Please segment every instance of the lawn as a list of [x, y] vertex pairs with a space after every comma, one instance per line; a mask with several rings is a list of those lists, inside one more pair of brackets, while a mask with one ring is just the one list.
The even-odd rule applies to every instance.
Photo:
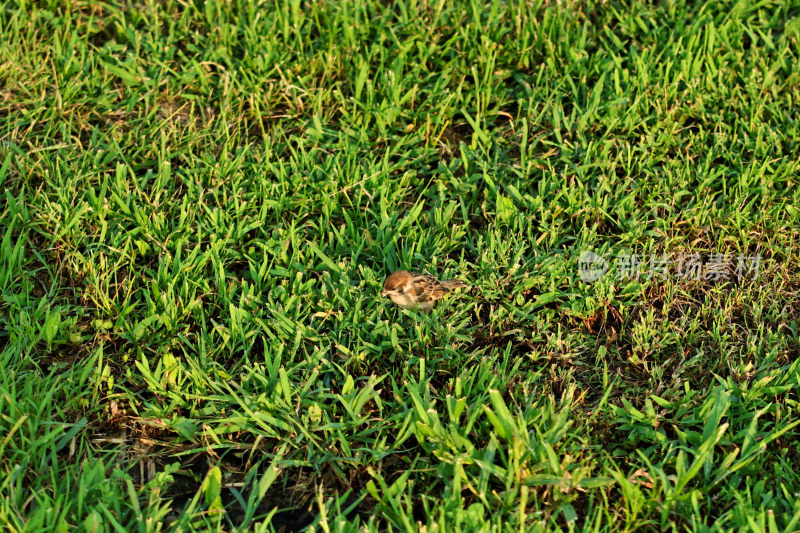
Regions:
[[[800, 1], [757, 1], [399, 0], [332, 1], [150, 0], [127, 3], [4, 0], [0, 13], [0, 529], [11, 531], [560, 531], [800, 531], [800, 47]], [[380, 295], [385, 276], [401, 268], [469, 282], [428, 314], [402, 310]]]

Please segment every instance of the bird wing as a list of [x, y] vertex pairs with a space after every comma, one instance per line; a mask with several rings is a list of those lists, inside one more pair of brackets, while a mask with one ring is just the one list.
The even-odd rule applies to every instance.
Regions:
[[421, 303], [435, 301], [443, 297], [450, 290], [445, 287], [434, 277], [426, 274], [418, 273], [410, 273], [412, 277], [412, 290], [416, 296], [416, 302]]

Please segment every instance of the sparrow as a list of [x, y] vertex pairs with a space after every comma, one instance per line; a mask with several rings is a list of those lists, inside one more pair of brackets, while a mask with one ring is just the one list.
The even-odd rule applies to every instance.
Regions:
[[392, 273], [386, 278], [381, 295], [383, 297], [387, 296], [397, 305], [405, 309], [428, 311], [433, 307], [436, 302], [452, 290], [458, 288], [464, 287], [468, 285], [460, 280], [446, 280], [440, 281], [432, 276], [425, 274], [400, 270]]

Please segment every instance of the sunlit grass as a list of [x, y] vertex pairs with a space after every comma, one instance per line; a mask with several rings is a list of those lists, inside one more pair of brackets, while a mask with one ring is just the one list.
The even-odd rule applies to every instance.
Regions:
[[[392, 530], [790, 531], [800, 528], [798, 313], [798, 134], [800, 6], [792, 2], [494, 2], [171, 2], [128, 4], [7, 2], [0, 10], [0, 364], [0, 521], [15, 531]], [[425, 316], [400, 310], [379, 298], [383, 277], [401, 267], [464, 280], [473, 286]], [[705, 264], [724, 253], [732, 261], [719, 277], [679, 276], [677, 259], [694, 253]], [[612, 270], [590, 284], [580, 280], [578, 257], [588, 249], [609, 260]], [[642, 256], [642, 275], [621, 275], [619, 259], [627, 254]], [[737, 277], [736, 258], [758, 256], [759, 270]], [[649, 276], [650, 257], [669, 260], [665, 276]]]

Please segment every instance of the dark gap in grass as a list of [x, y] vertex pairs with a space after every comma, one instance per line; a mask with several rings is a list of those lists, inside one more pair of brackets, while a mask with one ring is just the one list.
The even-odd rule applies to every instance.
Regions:
[[[165, 498], [173, 498], [173, 509], [177, 511], [185, 507], [199, 490], [208, 471], [214, 465], [219, 466], [223, 472], [221, 499], [228, 517], [236, 525], [242, 524], [245, 517], [245, 511], [229, 487], [244, 483], [248, 466], [243, 453], [241, 458], [231, 457], [230, 452], [221, 458], [215, 458], [208, 454], [197, 453], [189, 461], [181, 465], [181, 470], [187, 471], [187, 475], [175, 476], [175, 480], [165, 493]], [[270, 522], [277, 531], [300, 531], [312, 523], [316, 515], [307, 509], [313, 501], [316, 483], [309, 467], [291, 467], [283, 470], [281, 475], [266, 492], [256, 509], [255, 518], [262, 516], [276, 508], [279, 509]], [[252, 491], [258, 487], [251, 483], [238, 489], [244, 500], [248, 502]]]
[[105, 45], [111, 42], [117, 42], [118, 36], [115, 24], [106, 25], [102, 17], [95, 20], [100, 29], [88, 36], [88, 43], [98, 51], [103, 49]]
[[[7, 327], [7, 321], [0, 319], [0, 352], [4, 351], [10, 344], [10, 333]], [[1, 313], [5, 311], [0, 311]]]
[[612, 305], [606, 305], [597, 310], [594, 314], [582, 319], [584, 325], [587, 332], [592, 335], [605, 334], [606, 340], [613, 342], [622, 328], [623, 320], [622, 316], [618, 310]]
[[[249, 262], [244, 260], [233, 260], [227, 267], [227, 271], [240, 281], [243, 279], [245, 272], [249, 271]], [[243, 240], [247, 243], [246, 235]], [[250, 231], [256, 231], [255, 229]]]
[[460, 143], [470, 144], [473, 131], [471, 127], [462, 114], [457, 114], [452, 119], [450, 125], [446, 127], [441, 135], [440, 140], [442, 148], [439, 152], [440, 157], [446, 162], [456, 157], [460, 157]]
[[[476, 233], [480, 233], [485, 231], [489, 226], [489, 222], [484, 216], [476, 214], [476, 215], [470, 217], [469, 222], [469, 228]], [[473, 255], [470, 259], [474, 262], [475, 256]]]
[[[355, 503], [359, 494], [366, 497], [351, 511], [365, 520], [372, 516], [376, 503], [365, 491], [366, 484], [374, 478], [367, 466], [371, 466], [390, 485], [405, 472], [408, 466], [407, 455], [390, 455], [376, 464], [360, 464], [353, 467], [350, 462], [324, 463], [319, 470], [305, 466], [284, 467], [282, 476], [273, 485], [259, 504], [257, 515], [266, 513], [275, 508], [291, 510], [277, 513], [272, 521], [273, 525], [284, 527], [286, 531], [298, 531], [313, 522], [315, 514], [306, 510], [312, 503], [318, 487], [323, 487], [325, 499], [332, 495], [341, 496], [349, 490], [353, 491], [344, 504], [345, 507]], [[165, 425], [164, 421], [155, 418], [145, 419], [128, 415], [126, 409], [112, 400], [109, 406], [110, 417], [101, 420], [103, 411], [99, 411], [90, 423], [93, 441], [97, 443], [124, 441], [131, 444], [119, 451], [128, 454], [129, 472], [136, 484], [143, 485], [179, 451], [195, 448], [201, 443], [179, 443], [175, 441], [176, 433]], [[250, 468], [251, 454], [226, 452], [221, 456], [201, 451], [181, 461], [180, 470], [164, 494], [164, 498], [173, 500], [173, 514], [166, 520], [173, 521], [178, 517], [174, 513], [186, 506], [201, 487], [209, 468], [215, 464], [223, 470], [223, 502], [231, 520], [236, 523], [244, 519], [244, 512], [232, 492], [224, 486], [243, 483]], [[255, 442], [256, 436], [245, 432], [232, 439], [240, 446]], [[256, 485], [250, 484], [241, 488], [240, 492], [246, 502]], [[142, 390], [152, 397], [158, 396], [148, 390]]]
[[[276, 508], [283, 511], [277, 512], [269, 522], [276, 532], [294, 532], [303, 530], [313, 523], [316, 515], [308, 510], [301, 508], [289, 499], [283, 489], [278, 488], [268, 490], [256, 509], [255, 517], [262, 516]], [[221, 498], [230, 519], [235, 524], [241, 524], [245, 517], [245, 510], [240, 507], [238, 500], [229, 489], [222, 489]], [[246, 501], [249, 496], [249, 490], [241, 495]]]
[[278, 104], [277, 106], [270, 108], [269, 104], [265, 104], [266, 108], [260, 108], [252, 104], [252, 99], [248, 98], [241, 102], [241, 112], [243, 117], [244, 127], [244, 138], [246, 142], [255, 146], [261, 145], [264, 140], [264, 135], [268, 135], [272, 134], [276, 127], [282, 123], [280, 116], [285, 115], [289, 109], [285, 104]]
[[475, 352], [483, 349], [490, 348], [504, 349], [511, 342], [511, 354], [518, 357], [532, 352], [537, 345], [533, 342], [527, 339], [523, 339], [518, 335], [507, 335], [487, 333], [485, 327], [479, 329], [473, 338], [473, 341], [467, 349], [467, 353]]
[[[322, 489], [324, 498], [338, 497], [350, 490], [354, 492], [344, 501], [344, 507], [354, 504], [358, 494], [365, 494], [365, 485], [374, 477], [369, 473], [366, 464], [337, 473], [332, 464], [325, 464], [319, 473], [312, 468], [304, 466], [295, 466], [282, 469], [281, 475], [267, 491], [257, 507], [255, 517], [262, 516], [276, 508], [280, 510], [272, 517], [271, 524], [279, 531], [300, 531], [312, 523], [317, 513], [311, 511], [317, 490]], [[243, 499], [248, 502], [253, 490], [257, 490], [257, 485], [253, 483], [241, 486], [245, 481], [249, 466], [244, 454], [238, 457], [229, 453], [218, 459], [208, 454], [198, 453], [180, 465], [184, 475], [177, 476], [163, 496], [173, 500], [173, 512], [183, 509], [199, 491], [209, 468], [215, 464], [223, 470], [223, 486], [221, 497], [228, 518], [235, 524], [242, 524], [245, 512], [229, 487], [239, 485], [238, 489]], [[374, 511], [376, 502], [367, 494], [354, 508], [351, 517], [357, 515], [367, 521]], [[405, 464], [400, 461], [387, 473], [383, 464], [376, 467], [390, 486], [404, 471]], [[147, 481], [133, 469], [133, 474], [138, 484], [143, 484]], [[165, 458], [175, 451], [174, 447], [164, 446]], [[162, 450], [149, 450], [148, 455], [159, 455]], [[347, 475], [347, 479], [343, 479], [341, 474]]]

